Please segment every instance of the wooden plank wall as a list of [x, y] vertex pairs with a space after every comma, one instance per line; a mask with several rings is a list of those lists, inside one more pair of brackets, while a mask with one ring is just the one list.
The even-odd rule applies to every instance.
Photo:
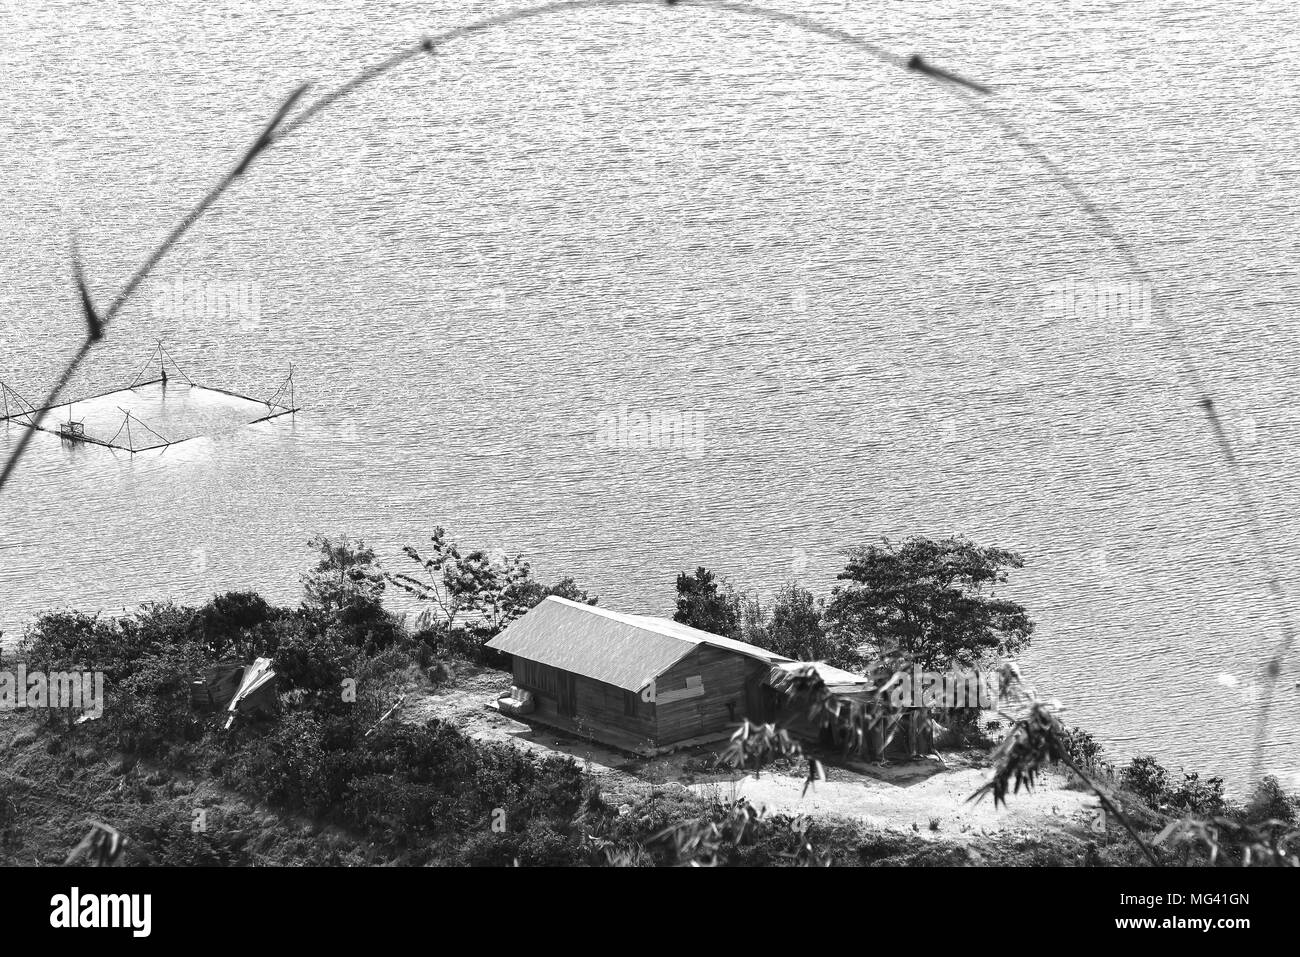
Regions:
[[615, 730], [623, 735], [642, 739], [653, 740], [656, 733], [656, 705], [644, 701], [637, 695], [612, 685], [579, 676], [576, 678], [577, 718], [593, 727], [597, 725]]
[[514, 684], [533, 692], [536, 707], [535, 711], [538, 715], [554, 717], [558, 715], [558, 699], [559, 675], [557, 669], [514, 655], [513, 660]]
[[533, 692], [537, 715], [544, 717], [563, 717], [586, 726], [595, 737], [601, 729], [610, 729], [622, 736], [653, 740], [656, 728], [656, 706], [646, 702], [637, 695], [612, 685], [579, 675], [571, 675], [576, 697], [576, 713], [572, 717], [560, 714], [558, 700], [560, 684], [569, 673], [515, 656], [513, 665], [514, 683]]
[[[698, 676], [702, 679], [704, 693], [697, 697], [658, 703], [658, 730], [657, 744], [661, 745], [725, 730], [737, 724], [746, 716], [748, 709], [747, 681], [756, 662], [728, 650], [701, 645], [656, 679], [656, 696], [687, 689], [687, 678]], [[768, 666], [759, 664], [765, 674]]]

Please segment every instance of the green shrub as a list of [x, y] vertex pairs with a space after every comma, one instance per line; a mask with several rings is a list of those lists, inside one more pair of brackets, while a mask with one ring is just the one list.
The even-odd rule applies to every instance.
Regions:
[[1134, 757], [1120, 773], [1120, 785], [1136, 794], [1150, 809], [1173, 813], [1189, 813], [1205, 816], [1225, 815], [1230, 809], [1224, 794], [1224, 780], [1219, 777], [1201, 778], [1198, 772], [1184, 773], [1181, 781], [1170, 785], [1168, 772], [1151, 756]]
[[1067, 732], [1064, 741], [1067, 754], [1073, 763], [1086, 773], [1108, 777], [1113, 773], [1113, 766], [1103, 758], [1104, 748], [1090, 732], [1075, 726]]
[[437, 688], [451, 681], [454, 676], [454, 673], [450, 665], [443, 661], [437, 661], [426, 669], [425, 673], [428, 680], [433, 687]]
[[331, 627], [346, 644], [361, 649], [366, 655], [373, 655], [394, 645], [403, 637], [402, 625], [399, 619], [385, 610], [379, 596], [358, 594], [342, 605], [334, 613]]
[[710, 804], [692, 792], [677, 788], [665, 790], [655, 789], [631, 803], [624, 813], [614, 814], [606, 821], [602, 837], [616, 848], [630, 848], [641, 847], [650, 861], [657, 865], [676, 864], [670, 840], [649, 841], [651, 837], [673, 828], [697, 822], [710, 813]]
[[198, 724], [191, 707], [190, 683], [203, 664], [194, 647], [181, 646], [159, 654], [151, 654], [137, 662], [132, 672], [109, 689], [101, 728], [115, 736], [118, 747], [147, 757], [164, 752], [169, 745], [197, 738]]
[[418, 684], [417, 668], [408, 653], [394, 647], [370, 656], [356, 656], [352, 671], [360, 691], [369, 692], [376, 696], [375, 705], [381, 706], [376, 718], [391, 706], [392, 699], [399, 691], [408, 690]]
[[197, 827], [193, 808], [173, 805], [161, 805], [130, 826], [131, 838], [127, 849], [126, 862], [133, 865], [153, 866], [216, 867], [245, 866], [254, 863], [247, 849], [252, 836], [258, 832], [258, 826], [233, 814], [218, 813], [210, 810], [202, 828]]
[[486, 647], [486, 642], [499, 633], [500, 629], [484, 624], [458, 625], [448, 631], [445, 623], [436, 622], [431, 625], [422, 628], [411, 637], [413, 641], [426, 646], [429, 650], [429, 662], [436, 658], [466, 661], [502, 670], [509, 670], [511, 660], [509, 655]]
[[75, 611], [55, 612], [40, 616], [29, 628], [20, 643], [19, 652], [30, 668], [48, 671], [85, 669], [103, 671], [109, 684], [118, 683], [134, 672], [141, 663], [159, 654], [190, 642], [188, 635], [191, 613], [171, 605], [145, 605], [136, 615], [115, 619], [105, 619]]
[[1213, 817], [1227, 814], [1229, 806], [1224, 795], [1224, 780], [1220, 777], [1212, 777], [1202, 780], [1198, 772], [1184, 773], [1184, 780], [1171, 787], [1166, 788], [1162, 798], [1163, 809], [1192, 813], [1200, 816]]
[[496, 807], [504, 808], [513, 818], [527, 820], [539, 817], [568, 823], [584, 800], [585, 779], [582, 770], [570, 756], [548, 755], [540, 760], [508, 744], [488, 744], [478, 746], [473, 773], [473, 786], [479, 797], [480, 812]]
[[475, 833], [468, 838], [458, 851], [456, 862], [462, 866], [489, 866], [508, 867], [516, 864], [521, 867], [540, 866], [571, 866], [585, 862], [585, 855], [576, 840], [558, 830], [554, 824], [545, 820], [532, 820], [519, 832], [495, 833], [489, 829]]
[[1137, 756], [1120, 772], [1120, 782], [1121, 786], [1137, 795], [1151, 808], [1159, 809], [1167, 787], [1168, 773], [1152, 756]]
[[248, 794], [263, 797], [270, 803], [293, 810], [304, 810], [315, 815], [327, 811], [341, 798], [346, 776], [326, 762], [323, 724], [317, 716], [305, 711], [286, 713], [269, 734], [246, 744], [225, 767], [224, 774], [229, 784]]
[[1286, 793], [1275, 776], [1267, 775], [1260, 780], [1243, 811], [1243, 818], [1247, 824], [1258, 826], [1270, 821], [1278, 821], [1285, 825], [1292, 825], [1296, 823], [1300, 806], [1300, 800]]
[[231, 592], [216, 596], [199, 609], [196, 616], [207, 656], [214, 661], [229, 658], [244, 660], [269, 653], [268, 645], [274, 644], [269, 638], [274, 632], [268, 626], [287, 617], [289, 611], [272, 607], [257, 592]]
[[274, 659], [279, 691], [298, 689], [320, 696], [338, 698], [343, 679], [353, 674], [357, 657], [355, 651], [344, 643], [332, 632], [319, 633], [299, 628], [292, 631], [282, 637]]

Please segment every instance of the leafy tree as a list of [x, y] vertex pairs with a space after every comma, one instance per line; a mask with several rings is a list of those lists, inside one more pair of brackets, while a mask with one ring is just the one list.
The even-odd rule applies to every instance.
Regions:
[[777, 593], [773, 606], [767, 647], [781, 655], [803, 661], [825, 661], [837, 667], [852, 668], [858, 664], [853, 648], [839, 641], [824, 625], [825, 606], [823, 601], [817, 598], [807, 589], [794, 581], [783, 586]]
[[269, 605], [256, 591], [239, 592], [232, 591], [215, 597], [198, 611], [196, 619], [201, 630], [207, 656], [215, 660], [230, 655], [240, 660], [270, 651], [265, 633], [270, 624], [285, 617], [289, 612]]
[[274, 618], [274, 611], [260, 594], [250, 591], [243, 592], [231, 591], [224, 594], [215, 596], [200, 612], [205, 624], [228, 631], [253, 628]]
[[388, 575], [388, 580], [418, 599], [432, 604], [443, 628], [448, 632], [454, 628], [457, 618], [466, 615], [488, 616], [493, 609], [500, 607], [506, 587], [520, 579], [528, 577], [528, 565], [517, 562], [510, 568], [494, 568], [491, 557], [483, 550], [462, 551], [459, 545], [447, 538], [445, 528], [437, 525], [431, 537], [432, 550], [427, 557], [411, 545], [403, 547], [403, 553], [422, 568], [423, 578], [401, 573]]
[[553, 584], [545, 585], [535, 579], [529, 578], [510, 593], [509, 618], [512, 619], [541, 603], [545, 598], [554, 596], [589, 605], [597, 604], [598, 599], [583, 589], [570, 577], [566, 577]]
[[1168, 789], [1168, 772], [1154, 757], [1147, 755], [1134, 757], [1127, 766], [1122, 769], [1120, 775], [1121, 786], [1137, 795], [1151, 808], [1159, 808]]
[[340, 638], [353, 646], [366, 648], [370, 654], [389, 646], [399, 638], [401, 630], [398, 620], [385, 610], [382, 603], [386, 577], [373, 549], [361, 541], [354, 542], [346, 537], [334, 539], [319, 534], [308, 543], [320, 555], [315, 568], [303, 577], [304, 593], [303, 613], [310, 630], [318, 634], [333, 628]]
[[438, 525], [431, 537], [432, 549], [426, 554], [409, 545], [402, 549], [405, 555], [421, 567], [421, 577], [399, 573], [388, 575], [389, 581], [419, 599], [430, 603], [433, 614], [422, 618], [436, 617], [440, 629], [450, 635], [458, 621], [475, 619], [476, 629], [486, 637], [496, 633], [551, 594], [594, 605], [597, 601], [570, 578], [545, 587], [533, 577], [530, 564], [517, 555], [495, 559], [484, 550], [465, 550], [447, 538], [446, 530]]
[[835, 588], [826, 611], [827, 622], [837, 633], [839, 641], [865, 646], [882, 660], [936, 670], [957, 666], [971, 666], [991, 655], [1013, 655], [1026, 646], [1035, 627], [1022, 605], [994, 594], [995, 587], [1007, 581], [1007, 569], [1024, 567], [1022, 558], [1014, 552], [990, 547], [980, 547], [959, 536], [937, 541], [917, 536], [896, 545], [889, 542], [851, 550], [846, 568], [836, 578], [846, 583]]
[[739, 612], [739, 638], [744, 642], [765, 648], [770, 648], [770, 613], [757, 593], [744, 593], [739, 596], [738, 608]]
[[824, 625], [825, 603], [797, 582], [789, 582], [778, 590], [769, 609], [764, 607], [758, 596], [746, 595], [740, 599], [740, 631], [742, 640], [793, 659], [805, 661], [824, 661], [850, 670], [859, 664], [852, 645], [845, 645]]
[[566, 577], [545, 588], [542, 598], [550, 596], [560, 597], [577, 602], [595, 606], [598, 602], [598, 598], [589, 594], [586, 590], [579, 587], [572, 577]]
[[693, 575], [683, 572], [678, 575], [676, 586], [678, 597], [674, 620], [702, 630], [727, 637], [738, 638], [740, 633], [740, 599], [729, 586], [717, 582], [713, 573], [700, 566]]
[[333, 610], [349, 603], [359, 596], [378, 597], [384, 591], [386, 579], [374, 550], [361, 541], [353, 542], [347, 537], [332, 538], [318, 534], [307, 543], [319, 556], [316, 566], [303, 579], [307, 605], [326, 610]]

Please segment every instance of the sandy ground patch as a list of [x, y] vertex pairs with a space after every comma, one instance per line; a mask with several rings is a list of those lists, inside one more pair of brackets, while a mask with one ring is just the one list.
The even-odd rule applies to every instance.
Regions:
[[942, 759], [892, 763], [883, 765], [840, 761], [837, 756], [827, 756], [826, 779], [805, 791], [803, 770], [766, 771], [759, 775], [716, 772], [712, 763], [721, 745], [692, 748], [648, 759], [503, 715], [486, 705], [509, 689], [510, 675], [493, 669], [457, 663], [453, 686], [445, 690], [416, 692], [402, 709], [401, 720], [420, 723], [431, 718], [448, 721], [479, 740], [509, 743], [540, 754], [567, 753], [598, 777], [611, 799], [651, 786], [682, 787], [704, 797], [744, 798], [775, 813], [836, 815], [857, 819], [871, 827], [919, 834], [927, 838], [963, 841], [990, 835], [1041, 837], [1046, 832], [1066, 832], [1079, 837], [1088, 836], [1097, 814], [1098, 800], [1087, 793], [1067, 788], [1063, 775], [1046, 774], [1034, 792], [1015, 794], [1003, 808], [995, 808], [991, 796], [978, 803], [966, 802], [991, 776], [985, 757], [977, 752], [942, 755]]
[[732, 800], [742, 797], [773, 812], [793, 814], [831, 814], [858, 819], [869, 826], [953, 839], [1020, 832], [1042, 836], [1044, 829], [1077, 833], [1085, 832], [1096, 816], [1097, 798], [1080, 791], [1065, 789], [1063, 777], [1050, 775], [1031, 793], [1022, 792], [998, 809], [990, 796], [977, 803], [967, 801], [990, 777], [990, 769], [953, 761], [956, 756], [945, 756], [946, 764], [921, 761], [878, 770], [867, 766], [828, 769], [826, 781], [817, 782], [804, 791], [804, 776], [777, 772], [735, 777], [731, 780], [689, 785], [698, 794]]

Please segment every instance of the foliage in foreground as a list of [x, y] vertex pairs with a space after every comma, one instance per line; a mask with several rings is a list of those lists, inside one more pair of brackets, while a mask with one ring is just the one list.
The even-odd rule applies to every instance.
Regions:
[[[1045, 766], [1061, 763], [1095, 794], [1108, 815], [1122, 826], [1151, 865], [1170, 863], [1255, 866], [1300, 866], [1300, 830], [1295, 825], [1297, 800], [1285, 796], [1275, 778], [1264, 778], [1246, 808], [1234, 808], [1225, 800], [1222, 779], [1214, 777], [1202, 780], [1198, 773], [1184, 774], [1182, 780], [1170, 784], [1168, 772], [1149, 756], [1138, 756], [1117, 777], [1111, 774], [1088, 737], [1066, 730], [1058, 717], [1059, 705], [1042, 699], [1023, 684], [1017, 668], [1004, 668], [1003, 695], [1016, 708], [1008, 735], [993, 753], [994, 776], [970, 798], [977, 801], [991, 792], [996, 803], [1005, 803], [1009, 791], [1032, 788]], [[1116, 784], [1151, 810], [1175, 817], [1156, 835], [1142, 835], [1131, 809], [1126, 813], [1116, 795]]]

